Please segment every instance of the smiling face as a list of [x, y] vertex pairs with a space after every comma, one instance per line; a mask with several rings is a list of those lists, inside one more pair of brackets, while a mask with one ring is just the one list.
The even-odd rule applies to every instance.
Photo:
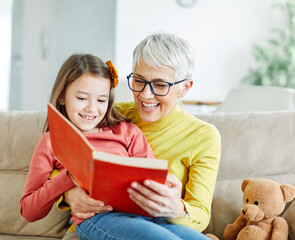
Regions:
[[[133, 92], [135, 102], [139, 111], [140, 116], [143, 121], [148, 122], [154, 122], [162, 118], [170, 113], [176, 105], [178, 97], [183, 97], [188, 90], [192, 84], [191, 82], [185, 82], [184, 90], [180, 93], [179, 87], [176, 85], [170, 87], [169, 93], [165, 96], [157, 96], [152, 93], [150, 88], [147, 84], [143, 92]], [[158, 80], [173, 83], [174, 81], [174, 70], [170, 68], [159, 68], [157, 69], [152, 67], [147, 64], [141, 59], [135, 67], [134, 74], [142, 78], [147, 81], [151, 81]]]
[[110, 79], [97, 76], [86, 73], [84, 73], [66, 88], [65, 95], [61, 100], [65, 106], [66, 112], [70, 121], [83, 133], [89, 133], [98, 131], [97, 126], [105, 116], [108, 106], [109, 95], [110, 89]]

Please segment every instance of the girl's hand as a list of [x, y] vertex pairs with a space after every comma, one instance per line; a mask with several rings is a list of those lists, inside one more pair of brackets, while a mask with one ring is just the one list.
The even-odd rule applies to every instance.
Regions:
[[131, 199], [138, 205], [153, 217], [164, 217], [173, 219], [179, 217], [184, 216], [186, 213], [184, 205], [181, 200], [182, 184], [174, 175], [168, 175], [166, 180], [166, 184], [161, 184], [151, 180], [145, 180], [143, 185], [136, 182], [132, 183], [130, 188], [127, 190]]
[[72, 211], [78, 218], [85, 219], [89, 218], [93, 216], [97, 213], [101, 213], [111, 211], [113, 210], [112, 206], [107, 205], [106, 206], [104, 202], [90, 198], [88, 194], [83, 189], [79, 187], [75, 187], [68, 191], [68, 193], [64, 195], [64, 201], [70, 205]]

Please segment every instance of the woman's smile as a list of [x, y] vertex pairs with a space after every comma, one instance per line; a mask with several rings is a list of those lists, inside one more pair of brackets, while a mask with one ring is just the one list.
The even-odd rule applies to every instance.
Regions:
[[[179, 88], [175, 86], [172, 86], [168, 94], [164, 96], [158, 96], [153, 93], [147, 84], [142, 92], [133, 92], [134, 99], [138, 108], [140, 115], [141, 119], [146, 122], [153, 122], [157, 121], [170, 113], [176, 105], [178, 98]], [[135, 68], [135, 74], [140, 76], [147, 81], [163, 81], [172, 83], [174, 80], [174, 71], [170, 68], [159, 68], [155, 69], [147, 64], [141, 59]]]
[[146, 111], [153, 111], [157, 109], [158, 106], [159, 108], [160, 104], [161, 103], [154, 103], [140, 102], [143, 104], [141, 105], [143, 110]]

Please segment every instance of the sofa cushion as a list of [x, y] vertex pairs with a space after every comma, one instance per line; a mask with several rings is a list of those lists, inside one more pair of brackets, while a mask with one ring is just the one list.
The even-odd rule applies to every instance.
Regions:
[[[276, 181], [282, 184], [287, 183], [295, 186], [295, 111], [281, 111], [279, 112], [236, 113], [220, 113], [201, 115], [196, 116], [199, 118], [215, 125], [221, 134], [222, 155], [212, 206], [212, 215], [211, 222], [206, 231], [221, 237], [224, 229], [227, 224], [233, 222], [238, 216], [243, 203], [242, 198], [241, 184], [244, 178], [264, 178]], [[284, 214], [290, 228], [290, 239], [294, 240], [294, 233], [295, 211], [293, 203]]]
[[290, 205], [282, 215], [282, 217], [286, 219], [288, 223], [289, 229], [289, 240], [295, 240], [295, 200], [293, 200]]
[[61, 212], [54, 206], [48, 216], [41, 220], [29, 224], [20, 214], [20, 199], [23, 193], [30, 162], [33, 152], [41, 135], [46, 115], [46, 112], [0, 112], [0, 131], [1, 135], [0, 142], [0, 194], [1, 198], [0, 211], [0, 234], [23, 235], [50, 237], [62, 237], [66, 230], [69, 218], [69, 212]]
[[[221, 162], [212, 205], [212, 212], [211, 223], [206, 231], [221, 237], [226, 224], [233, 222], [239, 215], [239, 211], [242, 205], [242, 197], [241, 184], [244, 178], [266, 178], [282, 183], [288, 183], [295, 186], [295, 112], [261, 112], [259, 113], [225, 113], [198, 115], [197, 117], [215, 125], [221, 133], [222, 151]], [[34, 223], [28, 223], [19, 215], [19, 201], [22, 195], [31, 158], [35, 147], [42, 133], [46, 112], [0, 112], [0, 194], [1, 198], [0, 211], [0, 240], [21, 239], [27, 240], [34, 239], [48, 239], [61, 238], [65, 232], [68, 224], [69, 213], [58, 211], [54, 205], [52, 210], [47, 217]], [[290, 231], [289, 240], [295, 240], [295, 200], [283, 214], [289, 225]]]

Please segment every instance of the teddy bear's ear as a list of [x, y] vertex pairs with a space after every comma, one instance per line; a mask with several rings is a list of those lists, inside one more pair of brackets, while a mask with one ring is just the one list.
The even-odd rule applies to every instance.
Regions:
[[251, 180], [252, 179], [244, 179], [244, 181], [242, 183], [241, 188], [244, 193], [245, 188], [247, 185]]
[[279, 187], [281, 188], [284, 198], [284, 199], [286, 203], [292, 201], [295, 197], [295, 187], [289, 184], [284, 184]]

